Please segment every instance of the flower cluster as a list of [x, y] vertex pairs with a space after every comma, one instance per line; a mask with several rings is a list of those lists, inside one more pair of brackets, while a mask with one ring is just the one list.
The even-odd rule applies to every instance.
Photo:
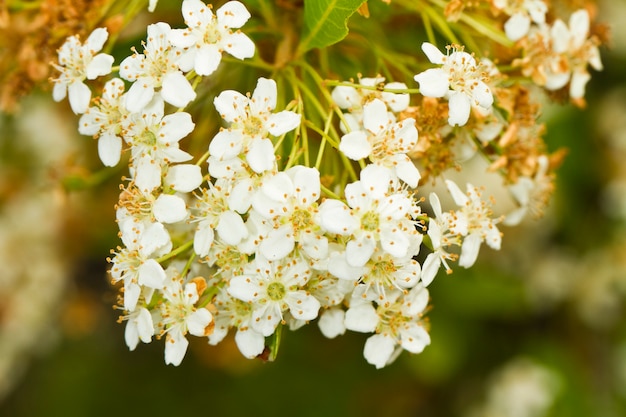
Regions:
[[[540, 141], [527, 88], [511, 88], [494, 64], [464, 51], [463, 46], [449, 46], [447, 55], [427, 41], [421, 47], [430, 62], [441, 67], [412, 72], [420, 91], [396, 80], [385, 84], [383, 76], [359, 77], [358, 83], [327, 80], [316, 84], [314, 94], [306, 82], [322, 79], [308, 63], [294, 59], [298, 72], [271, 67], [255, 54], [256, 44], [240, 30], [253, 15], [239, 1], [229, 1], [215, 11], [199, 0], [183, 0], [181, 10], [187, 28], [172, 28], [164, 21], [149, 25], [143, 48], [120, 61], [118, 74], [107, 79], [100, 96], [93, 98], [84, 81], [113, 73], [112, 56], [97, 53], [106, 42], [106, 29], [96, 29], [84, 45], [71, 37], [60, 50], [54, 99], [61, 100], [68, 89], [71, 108], [80, 115], [79, 132], [97, 138], [101, 163], [112, 168], [127, 160], [130, 175], [121, 188], [116, 217], [122, 243], [110, 256], [112, 282], [120, 287], [121, 321], [126, 321], [126, 343], [131, 350], [155, 338], [165, 338], [165, 362], [180, 365], [192, 334], [216, 345], [232, 331], [239, 350], [247, 358], [274, 355], [283, 326], [294, 330], [316, 319], [321, 332], [330, 339], [349, 331], [370, 333], [363, 350], [365, 360], [379, 368], [391, 363], [403, 350], [419, 354], [430, 342], [426, 318], [430, 286], [442, 265], [449, 274], [454, 262], [467, 269], [475, 263], [483, 242], [498, 251], [503, 236], [497, 226], [504, 216], [496, 216], [480, 188], [467, 183], [465, 192], [449, 178], [445, 182], [456, 207], [443, 211], [439, 194], [432, 192], [426, 208], [416, 189], [425, 174], [435, 176], [479, 152], [488, 157], [493, 170], [501, 170], [519, 205], [508, 224], [518, 223], [535, 203], [534, 199], [545, 178], [550, 179], [550, 164]], [[245, 93], [232, 89], [213, 91], [219, 84], [213, 81], [223, 62], [235, 63], [255, 57], [248, 65], [273, 73], [256, 76], [255, 90]], [[569, 52], [567, 75], [596, 64], [592, 48], [572, 29], [567, 49], [554, 43], [553, 53]], [[185, 144], [188, 137], [206, 139], [196, 126], [212, 116], [220, 126], [203, 145], [205, 154], [197, 158]], [[504, 29], [520, 36], [519, 22], [543, 23], [539, 7], [525, 14], [517, 10]], [[197, 115], [193, 105], [210, 95], [215, 113]], [[577, 14], [572, 25], [583, 25], [583, 14]], [[572, 87], [581, 84], [573, 74]], [[538, 84], [553, 89], [554, 82]]]

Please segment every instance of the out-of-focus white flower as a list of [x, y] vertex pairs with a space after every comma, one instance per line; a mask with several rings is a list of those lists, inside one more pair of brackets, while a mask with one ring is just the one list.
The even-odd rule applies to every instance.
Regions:
[[532, 23], [542, 26], [545, 22], [545, 16], [548, 10], [547, 4], [542, 0], [493, 0], [493, 5], [498, 9], [503, 10], [506, 14], [510, 16], [504, 26], [505, 32], [508, 38], [513, 41], [517, 41], [528, 34]]
[[300, 123], [300, 115], [294, 112], [286, 110], [274, 113], [277, 97], [277, 89], [275, 81], [259, 77], [255, 90], [250, 98], [236, 91], [230, 90], [224, 91], [217, 96], [214, 101], [215, 106], [223, 119], [229, 123], [229, 127], [220, 131], [212, 140], [209, 147], [210, 156], [209, 167], [212, 176], [222, 177], [210, 167], [215, 162], [227, 163], [227, 171], [234, 171], [233, 165], [242, 164], [239, 155], [243, 154], [250, 168], [258, 174], [272, 169], [275, 164], [275, 156], [272, 142], [267, 138], [269, 134], [276, 136], [282, 135], [298, 127]]
[[[598, 71], [603, 69], [598, 48], [595, 42], [588, 38], [590, 25], [589, 15], [586, 9], [581, 9], [570, 15], [569, 26], [559, 19], [555, 21], [550, 29], [550, 38], [553, 52], [556, 56], [553, 61], [553, 65], [546, 66], [546, 78], [545, 87], [550, 90], [556, 90], [562, 88], [569, 80], [570, 85], [569, 92], [572, 99], [581, 99], [584, 95], [586, 85], [590, 78], [587, 69], [588, 65]], [[566, 58], [565, 65], [557, 57]]]
[[288, 310], [294, 318], [301, 320], [312, 320], [317, 317], [320, 306], [319, 301], [303, 289], [310, 276], [310, 271], [306, 262], [295, 258], [285, 258], [279, 261], [271, 262], [258, 255], [251, 264], [247, 267], [242, 275], [232, 277], [228, 285], [228, 293], [242, 301], [251, 302], [253, 309], [251, 327], [266, 337], [273, 334], [278, 324], [284, 319], [284, 315]]
[[508, 187], [510, 192], [517, 203], [519, 207], [506, 215], [503, 224], [510, 226], [515, 226], [521, 222], [528, 212], [532, 215], [539, 216], [553, 187], [551, 175], [548, 175], [549, 162], [547, 156], [541, 155], [537, 160], [538, 166], [535, 174], [532, 178], [524, 176], [518, 178], [516, 183]]
[[481, 199], [481, 195], [478, 189], [470, 184], [467, 184], [467, 194], [463, 193], [455, 183], [446, 179], [446, 184], [455, 202], [460, 208], [449, 217], [448, 227], [451, 233], [463, 236], [463, 241], [459, 261], [459, 265], [466, 268], [472, 267], [477, 257], [482, 242], [484, 241], [492, 248], [496, 250], [500, 250], [501, 240], [501, 234], [496, 225], [500, 219], [493, 219], [491, 211], [488, 204]]
[[202, 278], [195, 278], [187, 282], [169, 267], [167, 273], [168, 277], [162, 290], [164, 300], [158, 305], [160, 316], [159, 324], [166, 335], [165, 350], [165, 363], [178, 366], [184, 357], [189, 343], [185, 336], [189, 333], [197, 337], [208, 336], [212, 331], [213, 317], [209, 310], [203, 307], [196, 307], [195, 305], [206, 288], [206, 281]]
[[240, 1], [230, 1], [221, 6], [214, 15], [211, 8], [199, 0], [184, 0], [182, 6], [182, 13], [188, 29], [173, 29], [169, 38], [171, 44], [183, 50], [179, 63], [180, 68], [186, 72], [194, 69], [197, 74], [205, 76], [212, 74], [218, 67], [221, 61], [222, 53], [224, 51], [239, 59], [251, 58], [255, 51], [255, 45], [247, 36], [238, 30], [234, 30], [244, 25], [250, 17], [250, 13]]
[[122, 117], [128, 113], [122, 104], [124, 90], [125, 88], [122, 80], [118, 78], [113, 78], [106, 83], [103, 89], [102, 97], [96, 101], [95, 106], [89, 107], [81, 117], [79, 121], [79, 133], [86, 135], [90, 135], [98, 138], [98, 153], [103, 165], [111, 167], [117, 165], [120, 159], [122, 150], [121, 125]]
[[87, 110], [91, 97], [91, 91], [88, 86], [83, 83], [85, 79], [93, 80], [100, 76], [110, 74], [114, 58], [110, 55], [103, 53], [95, 54], [102, 49], [108, 37], [108, 31], [104, 28], [97, 28], [90, 35], [83, 46], [77, 36], [70, 36], [58, 51], [58, 64], [53, 64], [56, 69], [61, 72], [60, 76], [54, 80], [53, 97], [54, 101], [61, 101], [69, 94], [70, 106], [75, 114], [81, 114]]
[[477, 63], [474, 57], [456, 46], [451, 47], [453, 52], [445, 55], [429, 42], [423, 42], [422, 49], [432, 64], [440, 64], [441, 68], [429, 69], [419, 74], [415, 75], [414, 79], [419, 83], [421, 94], [427, 97], [447, 98], [449, 102], [449, 116], [448, 121], [451, 126], [457, 125], [462, 126], [466, 124], [469, 118], [472, 106], [478, 106], [484, 109], [490, 109], [493, 103], [493, 96], [491, 90], [485, 82], [486, 74]]
[[173, 49], [168, 40], [171, 30], [170, 26], [162, 21], [148, 26], [147, 31], [147, 41], [144, 45], [144, 53], [140, 54], [136, 52], [123, 60], [120, 64], [120, 77], [133, 83], [126, 94], [125, 103], [127, 110], [134, 113], [140, 112], [150, 103], [154, 96], [156, 89], [160, 88], [160, 95], [164, 101], [177, 107], [183, 107], [196, 98], [196, 94], [191, 85], [178, 67], [179, 52]]
[[369, 158], [374, 164], [384, 166], [393, 172], [395, 176], [407, 183], [411, 187], [417, 187], [420, 177], [419, 170], [406, 154], [416, 146], [418, 138], [418, 132], [415, 126], [415, 120], [411, 118], [404, 119], [400, 122], [396, 122], [388, 116], [386, 105], [381, 99], [374, 99], [363, 106], [363, 124], [364, 130], [355, 130], [342, 136], [339, 148], [348, 158], [355, 160]]

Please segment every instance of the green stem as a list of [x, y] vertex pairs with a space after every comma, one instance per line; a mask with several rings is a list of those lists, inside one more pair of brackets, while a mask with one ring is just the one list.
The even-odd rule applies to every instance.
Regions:
[[166, 261], [186, 251], [192, 247], [193, 245], [193, 240], [186, 242], [177, 248], [157, 259], [157, 262], [161, 263]]

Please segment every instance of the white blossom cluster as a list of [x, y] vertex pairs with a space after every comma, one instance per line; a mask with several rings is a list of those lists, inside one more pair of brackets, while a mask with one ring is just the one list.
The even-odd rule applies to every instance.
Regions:
[[[185, 108], [197, 98], [198, 80], [215, 73], [225, 52], [240, 60], [255, 56], [255, 44], [239, 29], [252, 17], [242, 3], [231, 0], [215, 11], [200, 0], [183, 0], [181, 9], [187, 28], [175, 29], [162, 22], [148, 26], [142, 53], [136, 50], [119, 64], [119, 77], [111, 77], [95, 99], [85, 81], [112, 73], [113, 57], [100, 52], [107, 39], [106, 29], [96, 29], [84, 45], [74, 36], [59, 50], [59, 78], [55, 79], [54, 98], [61, 101], [67, 94], [73, 111], [80, 115], [79, 132], [97, 138], [99, 156], [105, 166], [116, 166], [128, 155], [130, 181], [122, 187], [116, 214], [122, 245], [111, 253], [111, 280], [122, 287], [120, 305], [126, 325], [126, 343], [131, 350], [155, 338], [165, 338], [165, 362], [180, 365], [188, 346], [187, 336], [206, 337], [210, 344], [220, 343], [232, 329], [239, 351], [250, 359], [263, 354], [271, 337], [284, 325], [294, 330], [316, 319], [322, 333], [332, 339], [348, 330], [370, 334], [363, 351], [365, 360], [379, 368], [391, 363], [403, 349], [418, 354], [431, 342], [425, 317], [429, 299], [428, 287], [442, 267], [450, 273], [452, 261], [466, 268], [473, 266], [483, 242], [497, 251], [502, 243], [498, 223], [480, 189], [469, 184], [465, 193], [453, 181], [445, 181], [457, 208], [443, 212], [438, 195], [430, 194], [431, 216], [422, 211], [416, 189], [422, 176], [408, 154], [419, 142], [417, 120], [404, 114], [411, 102], [405, 83], [387, 82], [381, 77], [360, 79], [360, 86], [339, 85], [330, 94], [340, 114], [342, 135], [336, 146], [342, 158], [360, 164], [359, 175], [332, 192], [322, 184], [323, 171], [277, 156], [275, 147], [285, 138], [302, 134], [305, 115], [300, 105], [280, 110], [277, 82], [261, 77], [252, 93], [224, 90], [212, 102], [224, 125], [208, 142], [208, 159], [198, 158], [181, 148], [180, 141], [194, 132], [195, 122]], [[482, 64], [459, 47], [446, 56], [430, 43], [421, 46], [431, 63], [442, 65], [415, 75], [422, 96], [448, 99], [450, 127], [464, 126], [475, 108], [487, 115], [495, 99]], [[423, 245], [429, 249], [418, 260]]]

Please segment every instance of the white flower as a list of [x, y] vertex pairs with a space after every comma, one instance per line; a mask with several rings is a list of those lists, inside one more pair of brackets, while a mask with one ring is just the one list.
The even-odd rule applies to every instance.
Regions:
[[447, 273], [453, 272], [446, 260], [453, 260], [457, 256], [447, 252], [446, 248], [452, 245], [461, 245], [461, 241], [459, 237], [449, 231], [449, 223], [451, 219], [450, 213], [442, 213], [439, 197], [434, 193], [430, 193], [430, 203], [435, 215], [434, 217], [429, 218], [427, 235], [430, 239], [433, 252], [427, 255], [422, 265], [421, 281], [424, 286], [428, 286], [434, 279], [441, 265], [443, 264]]
[[[234, 90], [223, 91], [214, 101], [215, 106], [223, 119], [230, 124], [228, 129], [221, 130], [212, 140], [209, 147], [211, 158], [220, 161], [232, 161], [237, 165], [240, 153], [244, 155], [249, 166], [256, 174], [273, 169], [275, 165], [275, 156], [272, 142], [267, 138], [268, 134], [275, 136], [280, 136], [298, 127], [300, 123], [300, 115], [290, 111], [273, 112], [276, 106], [277, 94], [276, 82], [270, 79], [259, 78], [251, 99]], [[209, 159], [209, 168], [211, 169], [212, 159]]]
[[377, 332], [368, 338], [364, 347], [364, 358], [378, 369], [392, 363], [403, 349], [413, 353], [421, 353], [426, 346], [430, 344], [430, 337], [420, 319], [428, 303], [428, 292], [422, 285], [418, 285], [405, 294], [398, 290], [392, 291], [375, 307], [368, 299], [363, 297], [364, 289], [359, 288], [355, 289], [345, 320], [346, 327], [351, 330], [362, 332]]
[[150, 102], [154, 96], [156, 88], [160, 88], [160, 94], [164, 101], [177, 107], [183, 107], [196, 98], [196, 94], [189, 82], [180, 70], [177, 61], [179, 51], [174, 51], [167, 40], [172, 29], [167, 23], [159, 22], [148, 26], [147, 31], [148, 35], [143, 54], [135, 53], [122, 61], [120, 65], [120, 76], [124, 79], [133, 83], [126, 94], [126, 108], [131, 112], [141, 112]]
[[124, 82], [118, 78], [113, 78], [106, 83], [103, 89], [102, 97], [96, 101], [96, 105], [88, 108], [79, 120], [79, 133], [86, 135], [91, 135], [98, 138], [98, 152], [101, 160], [105, 166], [115, 166], [119, 162], [122, 150], [121, 123], [123, 116], [128, 114], [122, 104], [124, 89]]
[[239, 59], [251, 58], [255, 51], [255, 45], [246, 35], [237, 30], [231, 30], [242, 27], [250, 17], [250, 14], [242, 3], [238, 1], [228, 1], [213, 14], [210, 7], [199, 0], [184, 0], [182, 6], [182, 13], [188, 29], [173, 29], [170, 35], [170, 41], [174, 46], [185, 49], [179, 63], [181, 69], [185, 72], [194, 69], [197, 74], [205, 76], [212, 74], [217, 68], [221, 61], [222, 52], [225, 51]]
[[[553, 57], [554, 65], [546, 66], [546, 76], [545, 87], [550, 90], [558, 90], [570, 82], [569, 96], [574, 99], [581, 99], [584, 95], [586, 85], [590, 78], [587, 68], [588, 64], [596, 70], [601, 71], [603, 67], [595, 40], [589, 38], [589, 15], [586, 9], [582, 9], [575, 12], [570, 16], [569, 27], [562, 20], [558, 19], [554, 22], [550, 30], [550, 36], [553, 52], [557, 55]], [[561, 57], [566, 57], [566, 66], [562, 62]]]
[[418, 233], [414, 221], [410, 220], [414, 213], [414, 203], [405, 190], [391, 192], [389, 186], [391, 182], [389, 175], [383, 175], [386, 171], [374, 166], [367, 166], [361, 173], [361, 180], [347, 185], [345, 189], [346, 200], [350, 209], [342, 208], [343, 203], [326, 200], [320, 207], [320, 225], [329, 232], [351, 237], [346, 246], [346, 260], [351, 266], [358, 267], [365, 265], [372, 255], [379, 241], [383, 251], [395, 257], [401, 258], [407, 255], [413, 241]]
[[537, 170], [532, 178], [525, 176], [519, 177], [516, 183], [508, 187], [511, 194], [520, 207], [507, 214], [502, 223], [508, 226], [513, 226], [519, 224], [528, 213], [535, 216], [540, 215], [553, 188], [552, 177], [548, 174], [549, 162], [547, 155], [541, 155], [537, 160]]
[[449, 117], [448, 121], [451, 126], [457, 125], [462, 126], [467, 123], [472, 106], [478, 106], [484, 109], [490, 109], [493, 103], [493, 96], [490, 89], [485, 82], [486, 75], [473, 56], [456, 47], [452, 47], [453, 52], [446, 56], [429, 42], [422, 43], [422, 49], [430, 61], [435, 64], [442, 64], [441, 68], [429, 69], [413, 77], [420, 84], [420, 91], [424, 96], [437, 98], [446, 97], [449, 101]]
[[[374, 90], [367, 88], [357, 88], [350, 86], [339, 85], [333, 89], [331, 94], [333, 101], [342, 109], [350, 111], [343, 115], [347, 126], [343, 123], [339, 126], [345, 134], [350, 130], [360, 130], [363, 122], [363, 110], [365, 105], [374, 99], [382, 100], [391, 111], [396, 114], [406, 110], [410, 102], [410, 98], [409, 94], [403, 93], [394, 93], [383, 91]], [[382, 77], [374, 78], [359, 78], [359, 84], [365, 87], [380, 87], [386, 80]], [[383, 85], [384, 89], [407, 90], [406, 84], [398, 82], [393, 82]]]
[[206, 308], [194, 306], [206, 287], [206, 283], [203, 278], [195, 278], [187, 282], [174, 271], [168, 267], [168, 278], [162, 291], [164, 297], [163, 302], [158, 305], [161, 318], [159, 324], [166, 335], [165, 352], [165, 363], [178, 366], [184, 357], [189, 343], [185, 337], [187, 333], [200, 337], [209, 335], [212, 330], [213, 315]]
[[197, 222], [197, 226], [194, 236], [194, 250], [198, 255], [203, 257], [208, 255], [215, 238], [215, 231], [223, 241], [230, 245], [237, 245], [244, 239], [248, 237], [248, 231], [240, 214], [231, 209], [229, 204], [230, 190], [230, 183], [224, 180], [217, 180], [215, 184], [209, 183], [207, 189], [203, 189], [198, 201], [194, 210], [194, 222]]
[[463, 193], [455, 183], [446, 179], [446, 184], [455, 202], [460, 208], [450, 217], [449, 228], [452, 233], [463, 236], [459, 265], [468, 268], [473, 265], [477, 257], [482, 242], [484, 241], [492, 248], [496, 250], [500, 250], [501, 240], [501, 234], [496, 225], [500, 219], [492, 220], [492, 213], [488, 205], [481, 199], [481, 195], [478, 189], [467, 183], [467, 194]]
[[310, 258], [317, 259], [326, 258], [328, 251], [328, 242], [326, 237], [322, 236], [317, 219], [317, 201], [320, 196], [320, 178], [317, 169], [297, 165], [284, 172], [280, 172], [264, 181], [258, 192], [254, 194], [252, 206], [259, 214], [273, 223], [274, 227], [260, 243], [259, 248], [260, 253], [269, 260], [276, 260], [286, 257], [294, 248], [297, 243]]
[[164, 116], [164, 103], [159, 97], [155, 97], [149, 105], [145, 107], [141, 113], [133, 113], [125, 123], [124, 137], [131, 146], [131, 169], [136, 185], [141, 189], [150, 191], [161, 185], [163, 166], [171, 163], [184, 162], [193, 159], [191, 155], [181, 150], [178, 143], [183, 138], [193, 131], [195, 125], [187, 112], [178, 112]]
[[406, 154], [416, 146], [418, 138], [418, 132], [415, 126], [415, 120], [411, 118], [404, 119], [400, 122], [396, 122], [388, 116], [386, 104], [379, 99], [374, 99], [363, 106], [363, 125], [366, 130], [355, 130], [342, 136], [339, 148], [348, 158], [355, 160], [368, 158], [375, 164], [383, 166], [389, 169], [399, 178], [405, 182], [411, 187], [417, 187], [421, 175], [412, 161]]
[[545, 22], [545, 16], [548, 10], [546, 3], [542, 0], [494, 0], [493, 3], [495, 7], [505, 12], [509, 17], [504, 26], [505, 32], [508, 38], [513, 41], [517, 41], [526, 35], [529, 31], [532, 23], [542, 26]]
[[161, 288], [165, 279], [165, 273], [162, 267], [155, 258], [170, 251], [172, 246], [170, 235], [161, 223], [153, 223], [145, 221], [138, 221], [128, 213], [126, 209], [122, 208], [117, 210], [118, 223], [123, 243], [126, 247], [118, 250], [110, 261], [113, 265], [110, 271], [113, 283], [123, 280], [124, 286], [124, 308], [132, 312], [136, 306], [143, 286], [154, 289]]
[[59, 78], [54, 79], [53, 97], [54, 101], [62, 101], [69, 92], [69, 101], [74, 114], [81, 114], [87, 110], [91, 97], [91, 90], [82, 82], [86, 79], [92, 80], [110, 73], [114, 59], [111, 55], [96, 52], [101, 50], [108, 37], [108, 31], [104, 28], [97, 28], [90, 35], [83, 46], [77, 36], [70, 36], [58, 51], [58, 64], [53, 64], [55, 68], [61, 72]]
[[222, 341], [231, 327], [236, 328], [235, 341], [241, 353], [247, 358], [253, 358], [261, 354], [265, 348], [265, 337], [251, 327], [252, 317], [252, 304], [235, 298], [229, 295], [228, 292], [223, 290], [218, 293], [214, 302], [216, 310], [214, 314], [215, 324], [215, 330], [209, 337], [209, 344], [215, 345]]
[[257, 256], [253, 262], [246, 268], [243, 275], [232, 277], [228, 285], [229, 294], [243, 301], [251, 302], [253, 307], [251, 327], [266, 337], [274, 333], [275, 329], [283, 319], [283, 314], [288, 310], [295, 319], [304, 320], [312, 320], [317, 317], [320, 306], [319, 301], [309, 293], [302, 289], [309, 279], [310, 271], [306, 263], [293, 258], [285, 258], [279, 261], [272, 262]]

